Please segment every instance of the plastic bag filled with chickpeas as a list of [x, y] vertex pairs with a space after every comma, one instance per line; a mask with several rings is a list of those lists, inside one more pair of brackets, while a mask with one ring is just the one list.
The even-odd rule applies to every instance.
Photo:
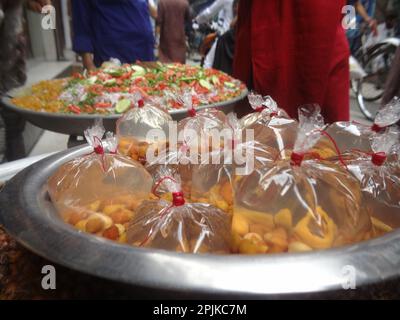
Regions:
[[144, 199], [149, 199], [153, 181], [151, 176], [140, 163], [129, 158], [115, 153], [117, 148], [117, 139], [111, 134], [107, 134], [106, 144], [103, 144], [102, 139], [105, 129], [98, 121], [93, 127], [85, 131], [85, 137], [93, 151], [88, 154], [76, 158], [62, 165], [48, 180], [48, 192], [52, 202], [62, 218], [67, 222], [80, 230], [122, 242], [126, 241], [126, 225], [134, 217], [137, 208]]
[[[396, 97], [393, 100], [379, 110], [372, 125], [359, 123], [354, 121], [348, 122], [337, 122], [330, 125], [326, 130], [327, 133], [334, 138], [341, 152], [344, 153], [356, 149], [369, 152], [372, 152], [370, 140], [375, 133], [384, 133], [387, 128], [392, 127], [396, 127], [400, 119], [400, 99]], [[321, 143], [319, 142], [317, 146]]]
[[[128, 243], [140, 247], [155, 248], [187, 253], [229, 253], [231, 241], [231, 216], [217, 208], [209, 204], [203, 203], [193, 203], [186, 201], [185, 197], [180, 186], [179, 176], [165, 175], [161, 174], [159, 180], [155, 182], [154, 191], [161, 199], [155, 200], [144, 201], [138, 209], [138, 213], [128, 226], [127, 233], [127, 237]], [[172, 174], [165, 166], [163, 172], [166, 174]]]
[[200, 162], [202, 150], [208, 151], [211, 146], [208, 142], [213, 130], [219, 133], [224, 127], [225, 116], [221, 111], [208, 109], [197, 112], [193, 109], [192, 94], [190, 91], [185, 91], [182, 95], [178, 96], [168, 92], [167, 96], [171, 97], [187, 109], [189, 116], [179, 121], [177, 128], [177, 141], [170, 141], [168, 149], [165, 149], [158, 153], [154, 159], [146, 164], [146, 168], [152, 175], [161, 166], [166, 166], [180, 176], [181, 180], [181, 186], [187, 198], [191, 198], [192, 171], [194, 166], [198, 165]]
[[149, 149], [151, 145], [151, 157], [160, 150], [166, 149], [168, 146], [169, 125], [172, 119], [168, 112], [161, 107], [160, 102], [149, 98], [143, 99], [139, 93], [135, 93], [134, 99], [130, 100], [125, 99], [118, 102], [118, 104], [126, 104], [126, 108], [130, 108], [117, 122], [116, 131], [119, 142], [118, 150], [120, 154], [126, 155], [130, 157], [134, 160], [140, 161], [142, 164], [146, 163]]
[[281, 153], [284, 158], [287, 154], [289, 149], [292, 149], [295, 141], [297, 131], [298, 123], [295, 119], [291, 119], [285, 111], [277, 106], [277, 104], [270, 96], [262, 97], [264, 96], [251, 92], [248, 97], [250, 105], [253, 108], [254, 112], [242, 118], [241, 123], [242, 127], [246, 129], [250, 129], [254, 131], [254, 139], [261, 143], [272, 147]]
[[364, 206], [371, 209], [372, 221], [376, 231], [379, 233], [389, 232], [394, 228], [400, 228], [400, 166], [398, 161], [398, 157], [393, 155], [393, 150], [398, 150], [400, 133], [396, 128], [393, 127], [386, 130], [385, 133], [374, 133], [371, 138], [371, 152], [357, 151], [348, 152], [345, 157], [348, 170], [353, 174], [360, 183], [362, 191], [365, 197], [365, 202]]
[[370, 216], [363, 201], [363, 196], [358, 181], [342, 166], [319, 159], [306, 158], [307, 153], [320, 138], [324, 122], [317, 107], [316, 109], [304, 109], [300, 111], [299, 128], [293, 151], [290, 159], [277, 160], [273, 165], [268, 165], [257, 169], [251, 174], [243, 178], [235, 184], [235, 202], [232, 225], [235, 252], [253, 254], [306, 251], [329, 248], [363, 240], [369, 238], [372, 232]]
[[218, 147], [210, 149], [210, 152], [203, 154], [200, 165], [193, 167], [192, 184], [192, 198], [200, 202], [207, 202], [229, 213], [232, 213], [233, 203], [233, 186], [234, 181], [244, 176], [248, 175], [256, 168], [264, 166], [268, 163], [273, 162], [279, 155], [275, 149], [265, 145], [255, 140], [252, 135], [252, 131], [243, 130], [238, 119], [235, 114], [232, 113], [227, 116], [227, 126], [221, 133], [221, 143]]

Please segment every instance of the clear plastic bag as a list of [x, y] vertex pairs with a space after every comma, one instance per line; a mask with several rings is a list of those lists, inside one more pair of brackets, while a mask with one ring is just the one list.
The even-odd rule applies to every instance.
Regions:
[[234, 240], [234, 252], [256, 254], [261, 253], [298, 252], [329, 248], [362, 240], [370, 237], [372, 232], [370, 217], [363, 207], [362, 194], [357, 180], [341, 166], [323, 160], [307, 158], [308, 153], [322, 136], [323, 119], [318, 110], [308, 110], [302, 109], [300, 113], [298, 134], [290, 159], [284, 159], [258, 169], [248, 176], [242, 178], [235, 185], [235, 204], [233, 214], [232, 229]]
[[233, 186], [234, 180], [240, 179], [241, 177], [249, 174], [256, 168], [262, 167], [269, 163], [272, 163], [279, 155], [276, 150], [257, 141], [249, 133], [242, 129], [241, 125], [235, 114], [232, 113], [227, 116], [227, 127], [225, 131], [223, 142], [219, 148], [212, 149], [209, 153], [202, 157], [200, 165], [196, 166], [193, 170], [192, 181], [192, 197], [200, 202], [205, 202], [210, 203], [228, 213], [232, 213], [233, 203]]
[[[188, 152], [188, 146], [185, 144], [179, 143], [175, 150], [174, 148], [166, 149], [159, 153], [153, 161], [146, 164], [146, 169], [152, 176], [155, 182], [159, 179], [160, 171], [165, 170], [169, 170], [172, 175], [180, 176], [180, 181], [182, 190], [188, 199], [192, 198], [191, 197], [192, 177], [192, 173], [194, 165], [193, 162], [198, 163], [198, 159], [194, 161], [190, 154]], [[193, 155], [197, 158], [199, 156]]]
[[[212, 138], [214, 134], [223, 130], [225, 126], [226, 116], [223, 112], [214, 108], [204, 109], [197, 111], [193, 108], [193, 102], [192, 104], [193, 97], [191, 91], [186, 91], [180, 96], [174, 98], [188, 110], [188, 117], [185, 118], [179, 121], [177, 129], [178, 133], [178, 143], [183, 145], [192, 146], [197, 145], [198, 149], [198, 152], [208, 151], [208, 148], [212, 148], [213, 144]], [[207, 150], [203, 150], [203, 148], [207, 148]]]
[[288, 150], [293, 148], [294, 143], [296, 136], [298, 124], [296, 120], [290, 118], [284, 110], [278, 107], [275, 101], [269, 96], [263, 97], [254, 93], [250, 93], [248, 97], [251, 106], [255, 111], [241, 119], [242, 128], [254, 130], [254, 139], [261, 143], [272, 147], [280, 152], [284, 158]]
[[151, 146], [154, 151], [166, 149], [168, 146], [168, 140], [169, 126], [172, 121], [171, 117], [160, 105], [157, 101], [148, 99], [144, 101], [138, 92], [132, 101], [126, 101], [131, 103], [131, 110], [127, 111], [117, 122], [117, 126], [116, 130], [119, 141], [119, 152], [124, 155], [130, 156], [134, 160], [140, 161], [141, 163], [145, 163], [148, 149]]
[[389, 103], [380, 109], [377, 114], [373, 125], [367, 125], [355, 122], [338, 122], [334, 123], [327, 128], [327, 133], [331, 135], [336, 141], [340, 151], [343, 153], [353, 149], [359, 149], [365, 151], [372, 151], [370, 141], [371, 137], [375, 132], [382, 133], [388, 128], [395, 125], [400, 119], [400, 99], [396, 97]]
[[133, 217], [137, 208], [144, 199], [149, 199], [153, 180], [150, 175], [141, 164], [126, 157], [116, 154], [117, 140], [112, 134], [107, 133], [106, 145], [108, 152], [103, 148], [102, 138], [104, 134], [104, 128], [98, 121], [93, 127], [85, 131], [85, 136], [88, 142], [92, 146], [94, 151], [89, 154], [78, 157], [62, 165], [48, 180], [48, 192], [51, 200], [63, 220], [83, 231], [102, 236], [114, 240], [125, 242], [125, 226]]
[[378, 234], [390, 231], [394, 228], [400, 228], [400, 166], [397, 157], [391, 157], [393, 149], [398, 149], [399, 141], [399, 132], [396, 128], [391, 128], [382, 134], [374, 133], [371, 139], [371, 146], [372, 152], [352, 151], [345, 157], [349, 159], [346, 163], [349, 170], [359, 181], [366, 200], [365, 206], [371, 209], [372, 220]]
[[167, 175], [168, 169], [164, 168], [159, 175], [160, 180], [156, 181], [154, 190], [160, 195], [170, 194], [172, 199], [169, 201], [164, 199], [144, 201], [138, 209], [138, 214], [130, 224], [127, 231], [127, 239], [130, 244], [142, 247], [162, 249], [187, 253], [216, 253], [225, 254], [230, 252], [231, 236], [230, 232], [231, 228], [231, 217], [224, 212], [216, 208], [209, 204], [201, 203], [192, 203], [186, 202], [177, 176]]

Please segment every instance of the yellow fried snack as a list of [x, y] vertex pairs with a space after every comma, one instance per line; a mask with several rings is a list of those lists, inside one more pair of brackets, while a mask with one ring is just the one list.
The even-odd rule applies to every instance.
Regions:
[[88, 208], [87, 206], [88, 210], [93, 211], [99, 211], [99, 209], [101, 205], [101, 201], [100, 200], [96, 200], [98, 201], [95, 201], [89, 205], [88, 204]]
[[234, 216], [239, 215], [248, 220], [250, 225], [251, 224], [258, 224], [262, 225], [271, 230], [275, 227], [273, 215], [268, 213], [252, 210], [242, 207], [235, 207], [234, 210]]
[[[337, 226], [324, 210], [320, 207], [317, 207], [316, 215], [310, 212], [307, 213], [305, 217], [300, 220], [297, 224], [294, 229], [294, 234], [298, 237], [307, 245], [314, 249], [323, 249], [332, 247], [337, 231]], [[323, 230], [323, 234], [318, 234], [315, 232], [313, 232], [314, 227], [313, 226], [316, 222], [319, 225], [315, 225], [315, 229]], [[317, 222], [318, 218], [321, 220]]]
[[318, 155], [321, 159], [328, 159], [334, 157], [336, 157], [338, 154], [332, 141], [326, 137], [322, 137], [318, 142], [315, 147], [310, 150], [310, 153]]
[[288, 248], [288, 252], [303, 252], [312, 251], [313, 249], [307, 245], [299, 241], [293, 241], [289, 243]]
[[239, 245], [239, 253], [244, 254], [258, 254], [267, 253], [267, 252], [269, 248], [258, 234], [252, 233], [247, 233], [241, 241]]
[[225, 212], [231, 214], [233, 209], [233, 199], [232, 190], [231, 186], [229, 182], [225, 182], [223, 185], [217, 184], [213, 186], [210, 190], [200, 197], [196, 197], [195, 195], [192, 195], [192, 201], [196, 202], [196, 201], [204, 203], [209, 203]]
[[374, 217], [371, 217], [371, 220], [374, 228], [377, 235], [380, 235], [393, 231], [393, 228], [389, 226], [380, 220]]
[[109, 204], [111, 205], [106, 205], [102, 210], [103, 213], [107, 215], [111, 215], [114, 212], [125, 208], [125, 205], [121, 204]]
[[231, 184], [229, 181], [227, 181], [221, 186], [220, 193], [225, 201], [230, 205], [233, 203], [233, 192]]
[[275, 225], [285, 228], [287, 230], [291, 230], [293, 225], [292, 218], [292, 214], [290, 210], [286, 208], [285, 209], [281, 209], [278, 213], [276, 213], [274, 217], [274, 221]]
[[249, 223], [247, 219], [241, 215], [237, 214], [234, 214], [232, 220], [232, 230], [234, 234], [239, 234], [237, 235], [243, 236], [249, 232]]
[[284, 252], [288, 250], [288, 236], [286, 230], [283, 228], [277, 228], [273, 230], [264, 234], [263, 238], [264, 240], [270, 248], [269, 252], [272, 253]]

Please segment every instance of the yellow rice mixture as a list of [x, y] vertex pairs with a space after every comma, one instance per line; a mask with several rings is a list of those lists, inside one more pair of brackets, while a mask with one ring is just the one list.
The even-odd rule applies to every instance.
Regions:
[[32, 86], [31, 94], [13, 98], [12, 103], [20, 107], [35, 110], [33, 111], [50, 112], [60, 112], [60, 109], [64, 107], [62, 102], [58, 98], [61, 93], [67, 82], [67, 79], [57, 79], [55, 80], [50, 80], [42, 81]]

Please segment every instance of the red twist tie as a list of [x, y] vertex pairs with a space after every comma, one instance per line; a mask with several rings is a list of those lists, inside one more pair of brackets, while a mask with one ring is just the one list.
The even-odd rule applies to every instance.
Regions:
[[172, 202], [174, 206], [183, 206], [185, 203], [184, 196], [183, 192], [172, 192], [173, 200]]
[[101, 139], [96, 136], [94, 136], [93, 139], [94, 142], [97, 142], [97, 145], [94, 147], [94, 151], [95, 153], [100, 155], [104, 155], [104, 150]]
[[271, 113], [270, 116], [271, 118], [274, 117], [278, 116], [278, 112], [275, 111]]
[[101, 139], [96, 136], [94, 136], [93, 139], [93, 141], [98, 143], [97, 146], [93, 147], [94, 151], [92, 151], [98, 155], [101, 155], [101, 160], [103, 171], [106, 171], [105, 156], [105, 154], [103, 146]]
[[374, 165], [378, 166], [382, 166], [385, 162], [387, 158], [387, 156], [385, 152], [380, 152], [372, 154], [372, 156], [371, 160]]
[[191, 117], [195, 117], [197, 113], [195, 109], [193, 108], [192, 108], [188, 110], [188, 115]]
[[339, 161], [344, 167], [347, 171], [347, 166], [344, 160], [343, 161], [342, 153], [341, 153], [337, 143], [336, 142], [332, 136], [325, 131], [323, 130], [321, 130], [321, 134], [327, 137], [333, 144], [335, 149], [338, 156]]
[[97, 145], [99, 146], [94, 147], [94, 151], [96, 154], [103, 155], [104, 153], [104, 147], [103, 149], [102, 145]]
[[138, 107], [141, 108], [144, 106], [144, 101], [145, 100], [141, 99], [139, 100], [138, 101]]
[[385, 130], [385, 128], [384, 127], [380, 127], [380, 126], [374, 123], [371, 128], [371, 130], [377, 133], [379, 133]]
[[263, 105], [259, 106], [254, 109], [256, 113], [257, 112], [262, 112], [265, 108], [265, 106], [261, 106]]
[[301, 166], [301, 164], [303, 160], [305, 155], [302, 153], [300, 153], [292, 152], [291, 157], [291, 165], [297, 166]]
[[163, 177], [157, 181], [152, 190], [152, 193], [155, 194], [156, 192], [156, 191], [165, 180], [170, 180], [176, 183], [177, 181], [173, 178], [169, 176], [164, 176], [166, 177]]

